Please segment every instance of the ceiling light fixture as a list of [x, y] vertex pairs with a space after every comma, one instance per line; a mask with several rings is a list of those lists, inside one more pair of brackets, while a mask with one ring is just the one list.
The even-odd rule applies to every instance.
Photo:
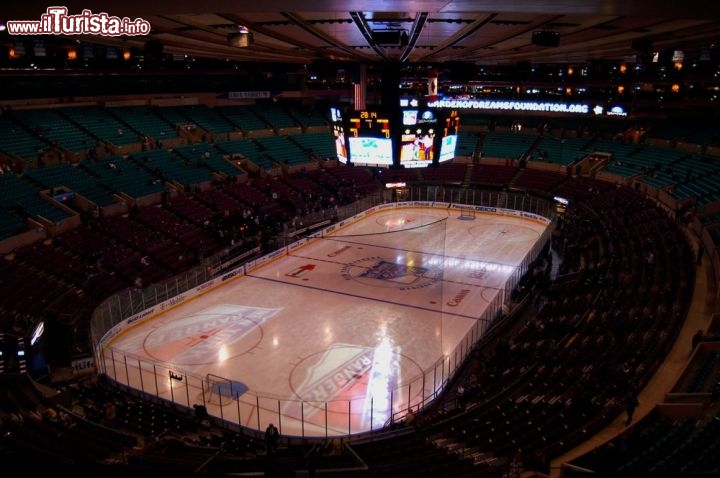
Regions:
[[253, 42], [253, 35], [246, 26], [239, 26], [238, 31], [228, 34], [227, 39], [229, 45], [233, 47], [240, 48], [246, 48], [250, 46]]

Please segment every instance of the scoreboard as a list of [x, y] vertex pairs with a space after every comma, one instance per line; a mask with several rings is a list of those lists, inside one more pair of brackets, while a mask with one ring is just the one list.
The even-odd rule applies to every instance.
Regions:
[[339, 107], [330, 107], [332, 129], [338, 160], [342, 163], [351, 163], [362, 166], [395, 167], [425, 167], [454, 159], [459, 125], [459, 116], [457, 110], [444, 110], [429, 108], [425, 105], [413, 104], [391, 111], [379, 108], [343, 112]]
[[377, 137], [391, 139], [390, 120], [388, 116], [377, 111], [370, 111], [364, 110], [354, 112], [349, 121], [349, 133], [354, 137], [368, 136], [369, 137]]
[[402, 125], [400, 159], [400, 165], [407, 168], [412, 167], [426, 167], [430, 165], [435, 158], [435, 147], [437, 124], [437, 120], [435, 111], [425, 108], [421, 109], [413, 108], [411, 109], [402, 109]]
[[458, 134], [460, 122], [460, 118], [457, 110], [450, 110], [445, 113], [440, 149], [440, 152], [438, 160], [440, 162], [445, 162], [451, 160], [455, 157], [458, 139]]
[[393, 142], [390, 116], [377, 110], [363, 110], [353, 112], [349, 117], [348, 126], [348, 140], [350, 160], [353, 164], [371, 166], [393, 166]]
[[444, 119], [444, 123], [443, 136], [454, 135], [458, 133], [460, 120], [459, 115], [457, 110], [449, 110], [446, 115]]

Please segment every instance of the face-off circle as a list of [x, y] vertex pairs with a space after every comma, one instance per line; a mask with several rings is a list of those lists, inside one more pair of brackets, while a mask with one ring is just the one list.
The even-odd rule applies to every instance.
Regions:
[[150, 358], [158, 362], [171, 363], [177, 366], [183, 365], [188, 366], [213, 364], [229, 358], [218, 356], [218, 350], [228, 350], [228, 345], [243, 339], [243, 348], [238, 351], [234, 351], [233, 356], [239, 356], [255, 348], [261, 341], [263, 336], [262, 327], [249, 318], [230, 314], [218, 313], [216, 314], [199, 314], [175, 320], [167, 323], [149, 333], [143, 344], [143, 348]]
[[[401, 353], [385, 350], [381, 347], [369, 347], [351, 344], [343, 344], [337, 343], [326, 349], [303, 358], [292, 370], [290, 376], [290, 387], [300, 401], [321, 404], [336, 401], [343, 404], [348, 400], [365, 398], [374, 390], [390, 393], [392, 388], [402, 389], [402, 378], [407, 377], [413, 379], [422, 376], [422, 369], [418, 363]], [[423, 391], [417, 390], [418, 395]]]
[[474, 225], [468, 229], [468, 232], [477, 239], [480, 243], [487, 242], [494, 242], [501, 240], [506, 243], [535, 242], [539, 236], [539, 232], [529, 227], [513, 224], [511, 225], [500, 222], [484, 222], [481, 224]]
[[387, 232], [408, 230], [430, 225], [440, 220], [440, 218], [428, 214], [401, 213], [393, 212], [395, 213], [385, 214], [376, 218], [375, 222], [382, 227], [382, 230]]

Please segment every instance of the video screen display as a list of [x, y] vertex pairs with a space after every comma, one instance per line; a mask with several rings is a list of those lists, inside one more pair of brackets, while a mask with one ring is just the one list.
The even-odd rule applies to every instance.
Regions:
[[458, 134], [460, 122], [460, 118], [457, 110], [450, 110], [444, 118], [444, 122], [441, 141], [440, 152], [438, 159], [438, 162], [444, 162], [452, 160], [455, 156], [456, 152], [458, 138]]
[[403, 118], [402, 122], [404, 126], [412, 126], [417, 124], [418, 116], [418, 110], [403, 110], [402, 114], [402, 118]]
[[348, 162], [348, 155], [345, 136], [342, 126], [337, 126], [337, 125], [333, 127], [333, 132], [335, 139], [335, 146], [337, 158], [339, 162], [344, 164]]
[[336, 106], [331, 107], [329, 113], [336, 154], [339, 162], [361, 165], [385, 167], [398, 166], [409, 168], [427, 167], [434, 163], [450, 161], [455, 157], [458, 140], [459, 116], [457, 111], [430, 108], [417, 102], [409, 102], [398, 110], [392, 111], [383, 108], [349, 111]]
[[345, 131], [341, 109], [331, 106], [330, 111], [332, 128], [336, 153], [337, 158], [339, 162], [344, 164], [348, 162], [348, 155]]
[[457, 144], [457, 135], [450, 135], [442, 138], [441, 142], [440, 153], [438, 159], [439, 162], [443, 162], [451, 160], [455, 157]]
[[373, 166], [391, 166], [393, 163], [393, 153], [392, 140], [389, 138], [367, 137], [352, 137], [348, 137], [350, 157], [354, 164]]
[[401, 138], [400, 163], [402, 166], [410, 168], [415, 167], [426, 167], [430, 165], [435, 158], [435, 145], [437, 125], [437, 119], [434, 111], [428, 109], [426, 110], [403, 110], [403, 128]]
[[363, 110], [353, 112], [348, 121], [348, 137], [349, 161], [355, 164], [373, 166], [392, 166], [394, 157], [393, 152], [393, 142], [389, 115], [383, 111], [373, 110]]

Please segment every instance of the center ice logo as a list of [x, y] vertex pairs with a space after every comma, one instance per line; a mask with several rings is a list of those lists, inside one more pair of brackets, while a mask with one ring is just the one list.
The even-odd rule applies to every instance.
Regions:
[[365, 277], [382, 280], [398, 282], [404, 284], [409, 284], [414, 282], [423, 277], [429, 270], [423, 267], [408, 266], [404, 264], [398, 264], [382, 260], [360, 274], [359, 277]]
[[358, 281], [368, 285], [383, 287], [388, 286], [397, 287], [401, 290], [410, 290], [430, 286], [442, 279], [442, 270], [431, 266], [413, 266], [403, 263], [396, 263], [381, 257], [370, 257], [353, 261], [343, 266], [341, 273], [344, 279]]

